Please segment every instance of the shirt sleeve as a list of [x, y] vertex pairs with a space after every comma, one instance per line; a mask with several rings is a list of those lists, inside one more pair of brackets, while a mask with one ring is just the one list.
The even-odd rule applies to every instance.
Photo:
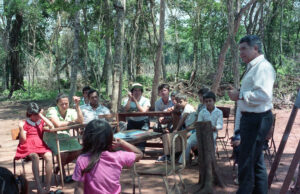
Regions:
[[243, 98], [246, 103], [250, 105], [255, 106], [259, 105], [264, 102], [268, 102], [271, 100], [272, 96], [273, 87], [275, 80], [275, 76], [276, 78], [275, 72], [271, 65], [272, 64], [267, 63], [263, 65], [261, 63], [261, 66], [253, 76], [252, 78], [254, 81], [254, 85], [252, 90], [248, 91], [246, 91], [240, 94], [240, 98]]
[[83, 182], [84, 182], [84, 176], [81, 175], [81, 171], [83, 170], [81, 162], [81, 157], [79, 157], [76, 162], [76, 164], [73, 175], [72, 174], [72, 179], [76, 181]]
[[203, 117], [204, 112], [202, 111], [200, 111], [199, 115], [198, 113], [198, 117], [197, 121], [201, 122], [204, 121], [204, 115]]
[[119, 155], [119, 159], [120, 159], [119, 161], [122, 166], [130, 167], [134, 164], [136, 157], [135, 153], [133, 152], [122, 151], [118, 151]]
[[126, 99], [123, 99], [122, 106], [125, 107], [129, 99], [128, 98], [124, 98]]
[[48, 110], [47, 114], [46, 115], [47, 118], [58, 118], [58, 113], [55, 107], [50, 107]]
[[110, 110], [106, 107], [103, 106], [103, 113], [106, 114], [110, 114]]
[[221, 130], [223, 127], [223, 115], [222, 111], [219, 111], [218, 114], [216, 125], [216, 129], [219, 130]]

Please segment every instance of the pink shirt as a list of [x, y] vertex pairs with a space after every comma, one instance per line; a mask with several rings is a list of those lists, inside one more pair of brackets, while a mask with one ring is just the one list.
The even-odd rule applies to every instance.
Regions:
[[122, 169], [125, 166], [129, 167], [133, 165], [136, 157], [135, 153], [131, 152], [121, 151], [114, 152], [104, 151], [102, 153], [99, 161], [89, 173], [85, 173], [84, 176], [81, 176], [81, 171], [86, 168], [89, 162], [90, 158], [90, 154], [83, 154], [79, 156], [77, 160], [76, 165], [72, 179], [76, 181], [84, 182], [84, 193], [93, 194], [99, 194], [97, 193], [106, 194], [116, 194], [121, 192], [120, 177]]

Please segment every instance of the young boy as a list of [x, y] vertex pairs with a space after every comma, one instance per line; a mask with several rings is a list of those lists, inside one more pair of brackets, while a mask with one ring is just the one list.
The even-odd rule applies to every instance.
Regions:
[[175, 98], [177, 103], [176, 104], [176, 105], [178, 108], [183, 110], [181, 114], [181, 117], [176, 127], [173, 131], [174, 132], [176, 132], [180, 130], [184, 129], [188, 127], [194, 123], [196, 119], [196, 112], [192, 105], [188, 104], [187, 100], [187, 96], [179, 93], [180, 94], [177, 94]]
[[[222, 129], [223, 127], [223, 114], [221, 110], [215, 107], [216, 97], [214, 93], [210, 91], [203, 95], [203, 99], [205, 107], [199, 113], [197, 121], [211, 121], [212, 125], [213, 132], [214, 146], [215, 147], [217, 135], [217, 131]], [[186, 160], [188, 161], [190, 157], [190, 152], [191, 148], [197, 144], [197, 140], [196, 133], [192, 133], [192, 134], [187, 141], [186, 152]], [[179, 163], [183, 163], [183, 158], [181, 157], [180, 156]]]

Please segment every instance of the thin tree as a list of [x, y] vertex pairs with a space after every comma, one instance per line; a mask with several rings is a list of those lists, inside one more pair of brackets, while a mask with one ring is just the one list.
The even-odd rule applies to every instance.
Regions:
[[114, 7], [116, 11], [116, 24], [114, 36], [115, 35], [114, 41], [115, 39], [114, 60], [113, 85], [112, 100], [112, 112], [116, 113], [117, 112], [119, 108], [120, 94], [122, 74], [121, 75], [122, 69], [122, 65], [124, 42], [124, 19], [126, 7], [126, 0], [115, 0], [114, 3]]
[[[235, 36], [238, 30], [240, 25], [240, 21], [244, 13], [249, 9], [251, 5], [257, 1], [258, 0], [252, 0], [246, 4], [236, 15], [234, 20], [233, 31], [231, 36], [229, 33], [223, 45], [220, 53], [218, 59], [218, 65], [217, 72], [215, 75], [213, 83], [211, 89], [213, 92], [217, 93], [217, 91], [219, 87], [223, 73], [224, 69], [225, 57], [228, 49], [230, 45], [230, 41], [232, 36]], [[227, 2], [228, 4], [228, 1]]]
[[[75, 93], [77, 88], [76, 89], [77, 77], [77, 66], [79, 63], [79, 49], [80, 29], [80, 24], [79, 11], [81, 10], [76, 10], [74, 17], [73, 28], [74, 32], [73, 51], [73, 60], [71, 68], [71, 83], [69, 97], [70, 102], [72, 102], [72, 95], [73, 97]], [[80, 0], [75, 0], [75, 3], [76, 7], [79, 7]]]
[[159, 84], [159, 82], [161, 71], [161, 58], [163, 49], [164, 39], [164, 34], [165, 16], [165, 2], [164, 0], [160, 0], [160, 21], [159, 26], [160, 24], [159, 34], [159, 38], [158, 45], [156, 53], [156, 57], [154, 69], [154, 76], [152, 88], [151, 99], [151, 107], [155, 107], [154, 106], [157, 96], [157, 92], [158, 94], [157, 88]]

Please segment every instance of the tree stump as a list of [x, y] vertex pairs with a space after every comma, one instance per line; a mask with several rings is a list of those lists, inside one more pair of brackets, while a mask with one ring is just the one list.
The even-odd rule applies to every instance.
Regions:
[[217, 185], [223, 188], [224, 184], [219, 173], [218, 167], [216, 162], [214, 145], [213, 136], [212, 126], [210, 121], [208, 122], [198, 122], [195, 124], [198, 143], [198, 149], [199, 157], [198, 155], [199, 171], [199, 180], [198, 184], [200, 184], [200, 189], [195, 193], [199, 193], [208, 194], [214, 193], [213, 186]]

